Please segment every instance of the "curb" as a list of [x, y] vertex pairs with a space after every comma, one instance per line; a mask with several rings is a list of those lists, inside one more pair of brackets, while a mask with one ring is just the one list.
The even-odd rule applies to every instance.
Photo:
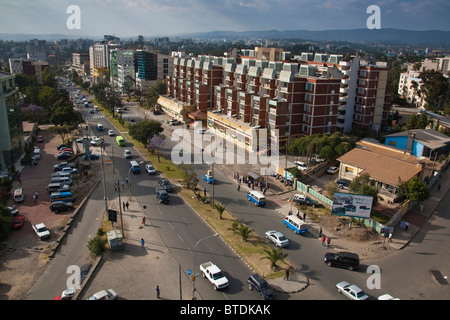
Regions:
[[84, 199], [72, 215], [66, 225], [66, 227], [64, 227], [62, 235], [59, 236], [57, 240], [55, 240], [56, 243], [52, 248], [48, 258], [50, 261], [55, 256], [56, 252], [60, 245], [62, 241], [66, 236], [67, 235], [67, 231], [69, 231], [72, 226], [72, 224], [77, 215], [79, 211], [84, 205], [89, 198], [92, 193], [98, 185], [100, 182], [100, 180], [97, 180], [96, 184], [94, 185], [92, 189]]

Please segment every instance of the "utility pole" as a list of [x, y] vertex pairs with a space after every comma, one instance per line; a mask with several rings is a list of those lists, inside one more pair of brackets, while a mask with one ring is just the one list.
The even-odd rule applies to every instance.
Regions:
[[120, 182], [119, 179], [117, 184], [118, 186], [119, 201], [119, 205], [121, 225], [122, 236], [125, 238], [123, 225], [122, 212], [121, 198], [120, 193]]

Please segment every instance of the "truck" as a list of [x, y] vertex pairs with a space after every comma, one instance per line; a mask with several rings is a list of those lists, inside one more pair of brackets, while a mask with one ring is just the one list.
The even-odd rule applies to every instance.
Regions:
[[205, 262], [207, 263], [200, 264], [200, 271], [201, 271], [204, 278], [206, 278], [212, 283], [214, 290], [224, 289], [224, 288], [228, 287], [229, 283], [228, 279], [226, 278], [224, 274], [216, 265], [211, 262]]
[[215, 184], [216, 181], [212, 174], [211, 170], [208, 170], [207, 174], [203, 175], [203, 179], [209, 184]]
[[169, 195], [165, 189], [164, 187], [160, 186], [156, 186], [155, 189], [155, 193], [156, 197], [159, 201], [161, 203], [166, 204], [168, 203], [170, 199]]

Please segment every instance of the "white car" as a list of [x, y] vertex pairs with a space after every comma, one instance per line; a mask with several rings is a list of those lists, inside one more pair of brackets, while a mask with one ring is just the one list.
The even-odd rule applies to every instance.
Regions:
[[115, 134], [113, 130], [109, 130], [108, 133], [109, 136], [114, 136]]
[[103, 143], [103, 139], [101, 138], [96, 138], [91, 141], [91, 145], [96, 146], [101, 145]]
[[270, 239], [276, 246], [283, 247], [287, 246], [289, 244], [289, 240], [280, 232], [274, 230], [270, 230], [265, 233], [267, 239]]
[[336, 284], [338, 291], [347, 297], [352, 300], [367, 300], [369, 297], [364, 291], [355, 285], [351, 285], [351, 284], [345, 281], [343, 281]]
[[78, 169], [76, 168], [69, 167], [66, 167], [62, 168], [60, 172], [64, 173], [65, 172], [71, 174], [78, 172]]
[[12, 215], [17, 215], [19, 213], [18, 209], [16, 209], [14, 205], [6, 207], [10, 210], [10, 211]]
[[294, 161], [293, 164], [296, 165], [299, 170], [303, 171], [307, 170], [307, 165], [305, 163], [298, 161]]
[[146, 169], [147, 173], [152, 175], [156, 174], [156, 170], [154, 168], [151, 164], [146, 164], [145, 167], [145, 171]]
[[379, 300], [400, 300], [399, 298], [395, 298], [392, 296], [388, 294], [384, 294], [380, 296], [376, 299]]
[[33, 224], [33, 229], [40, 239], [43, 240], [50, 237], [50, 232], [46, 227], [44, 223], [39, 223], [34, 225]]
[[102, 290], [89, 297], [88, 300], [114, 300], [118, 298], [118, 296], [116, 292], [112, 289], [108, 289], [110, 290]]
[[326, 170], [327, 175], [328, 174], [334, 174], [338, 172], [339, 170], [339, 168], [335, 166], [332, 166], [330, 167]]
[[124, 149], [124, 157], [128, 159], [132, 157], [132, 155], [130, 151], [131, 150], [126, 149], [125, 151]]

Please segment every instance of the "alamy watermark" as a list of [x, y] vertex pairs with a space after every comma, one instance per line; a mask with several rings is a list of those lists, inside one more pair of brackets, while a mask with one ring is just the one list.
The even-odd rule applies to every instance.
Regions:
[[81, 28], [81, 10], [79, 6], [75, 5], [71, 5], [67, 8], [66, 12], [67, 14], [71, 14], [66, 21], [66, 25], [69, 30], [73, 30], [75, 29], [80, 30]]
[[367, 8], [366, 12], [367, 14], [371, 14], [368, 18], [366, 22], [366, 25], [368, 29], [381, 29], [381, 11], [379, 6], [375, 5], [371, 5]]

